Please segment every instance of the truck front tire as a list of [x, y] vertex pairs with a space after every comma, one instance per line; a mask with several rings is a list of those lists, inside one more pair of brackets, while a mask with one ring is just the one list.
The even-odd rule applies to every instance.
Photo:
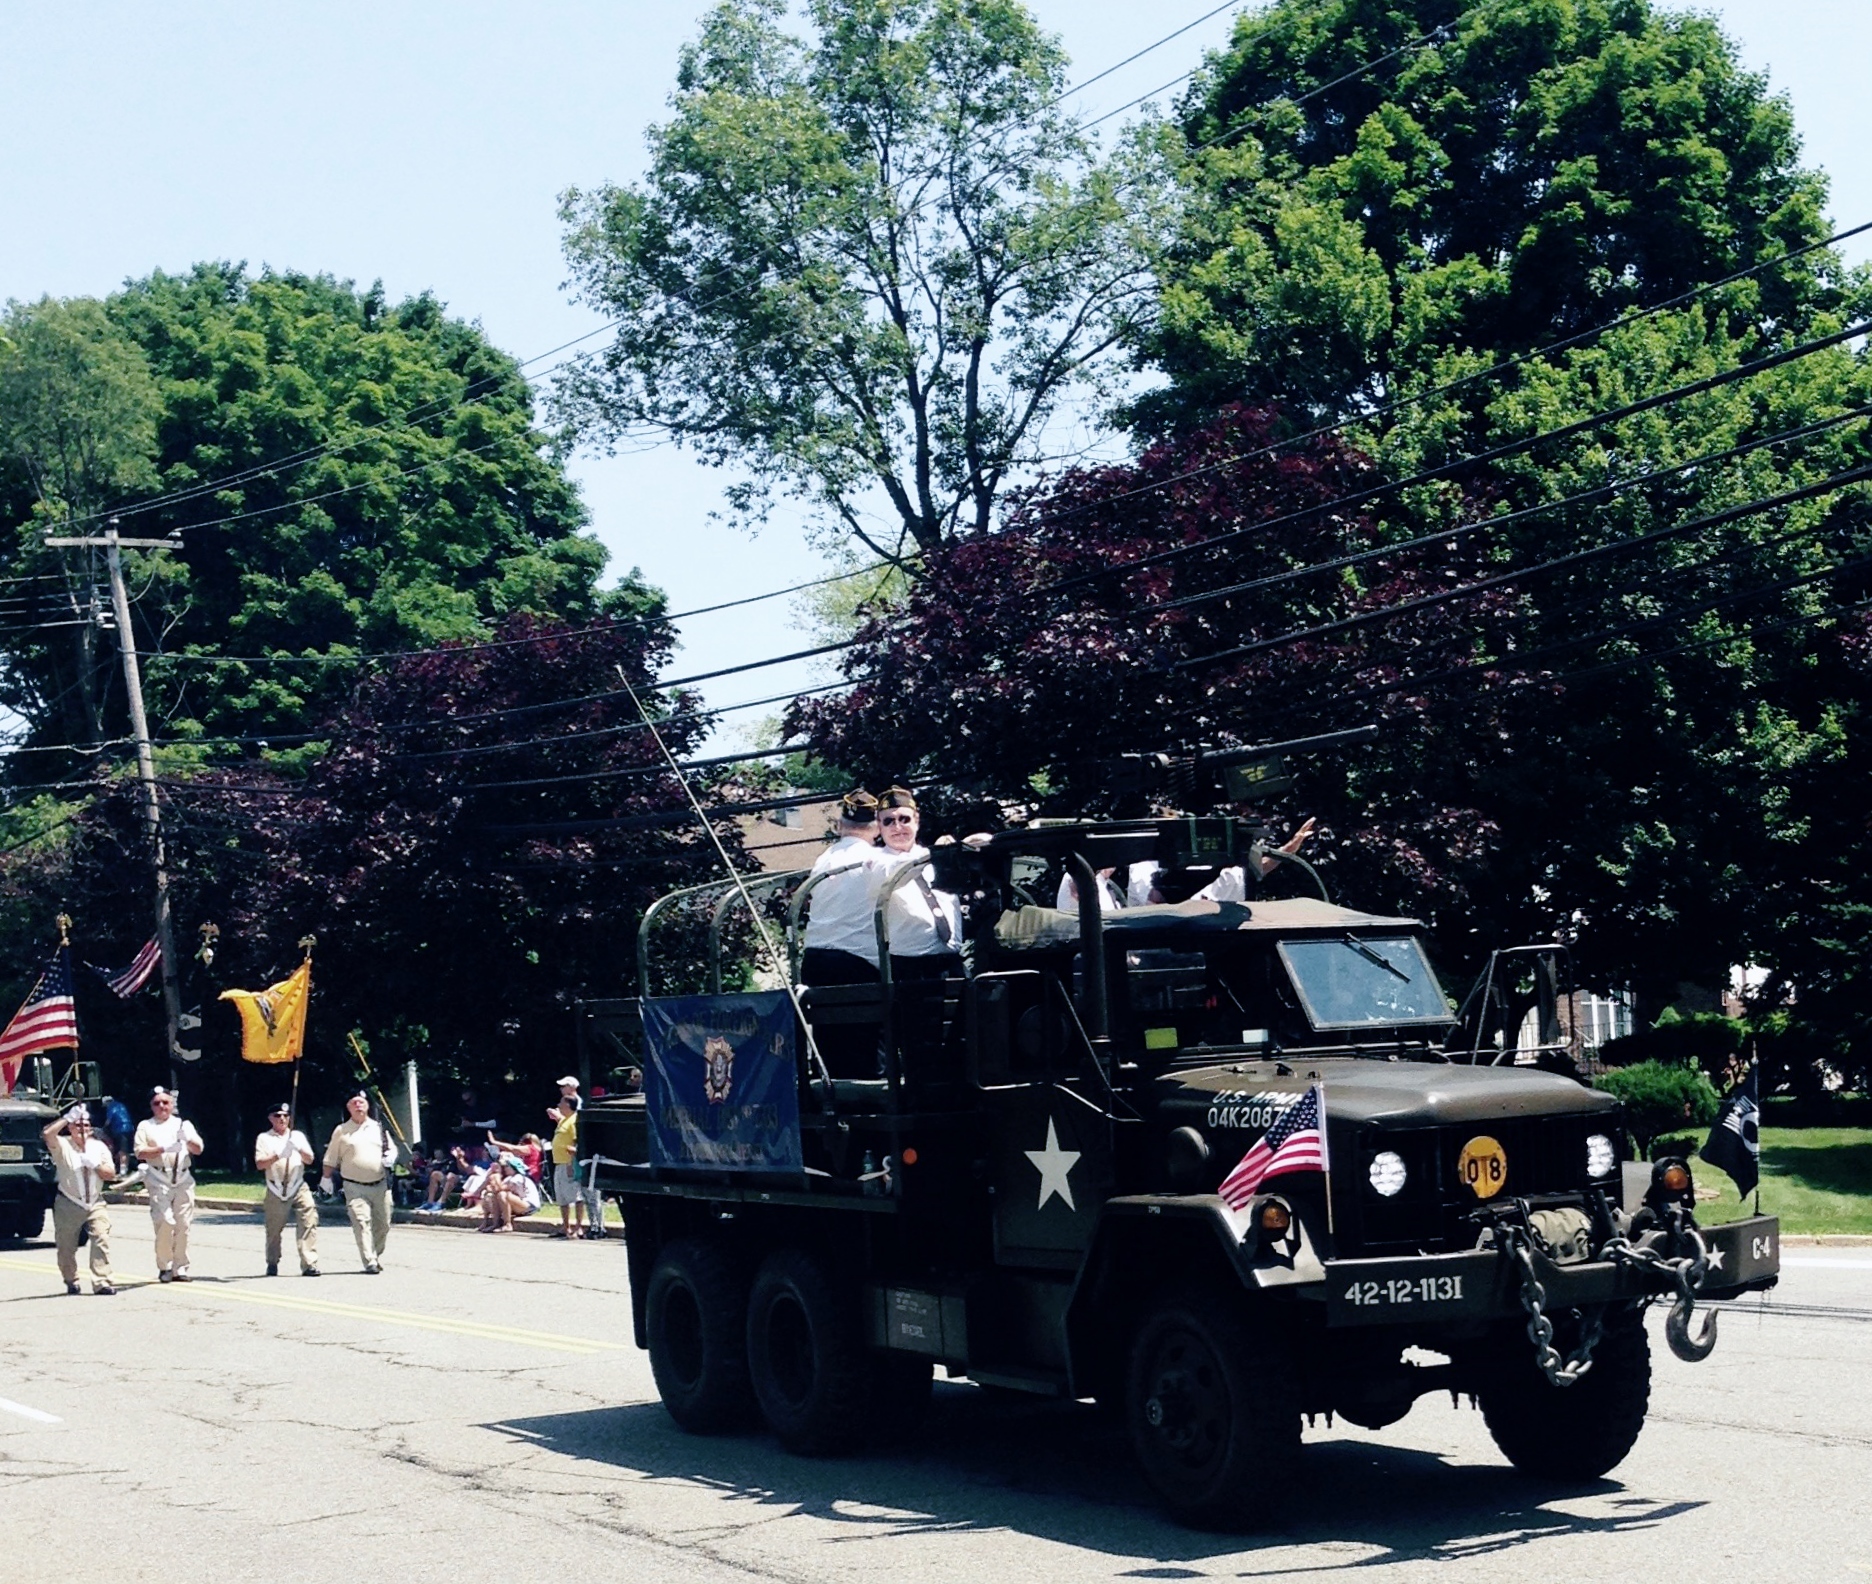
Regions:
[[43, 1233], [46, 1214], [44, 1207], [28, 1205], [0, 1206], [0, 1239], [24, 1241], [39, 1239]]
[[646, 1299], [646, 1325], [650, 1362], [660, 1397], [677, 1425], [690, 1433], [711, 1434], [744, 1427], [751, 1421], [753, 1406], [745, 1344], [748, 1286], [745, 1272], [730, 1250], [708, 1238], [683, 1238], [662, 1249], [651, 1272]]
[[798, 1249], [779, 1249], [765, 1260], [755, 1278], [747, 1312], [746, 1347], [755, 1398], [768, 1425], [787, 1449], [807, 1455], [829, 1455], [851, 1450], [870, 1428], [872, 1370], [862, 1335], [857, 1297], [818, 1257]]
[[1609, 1310], [1589, 1370], [1569, 1387], [1554, 1387], [1545, 1378], [1517, 1327], [1515, 1350], [1499, 1359], [1477, 1395], [1491, 1437], [1517, 1470], [1533, 1476], [1575, 1482], [1595, 1481], [1617, 1465], [1630, 1451], [1642, 1429], [1649, 1403], [1650, 1351], [1641, 1308]]
[[1241, 1529], [1265, 1526], [1295, 1489], [1291, 1471], [1300, 1451], [1300, 1412], [1295, 1372], [1277, 1337], [1232, 1294], [1200, 1291], [1166, 1299], [1147, 1314], [1135, 1338], [1128, 1369], [1125, 1408], [1132, 1442], [1145, 1475], [1171, 1512], [1184, 1522], [1208, 1528]]

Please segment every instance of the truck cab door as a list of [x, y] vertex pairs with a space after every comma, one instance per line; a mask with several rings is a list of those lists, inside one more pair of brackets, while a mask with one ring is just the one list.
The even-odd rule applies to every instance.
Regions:
[[994, 1205], [994, 1245], [997, 1264], [1075, 1270], [1088, 1246], [1100, 1208], [1114, 1190], [1114, 1121], [1067, 1084], [1036, 1082], [983, 1091]]

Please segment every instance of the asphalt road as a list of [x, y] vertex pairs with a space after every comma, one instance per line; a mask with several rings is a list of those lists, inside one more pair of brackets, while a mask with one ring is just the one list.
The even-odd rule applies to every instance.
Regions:
[[398, 1227], [381, 1278], [362, 1276], [346, 1228], [323, 1228], [326, 1279], [263, 1278], [259, 1225], [238, 1215], [206, 1214], [195, 1230], [195, 1283], [156, 1286], [146, 1212], [115, 1209], [114, 1259], [126, 1287], [113, 1299], [63, 1295], [49, 1243], [0, 1249], [0, 1578], [16, 1584], [94, 1574], [120, 1584], [183, 1578], [435, 1580], [576, 1577], [649, 1584], [768, 1580], [853, 1584], [1358, 1577], [1463, 1584], [1470, 1580], [1866, 1580], [1872, 1573], [1872, 1250], [1789, 1249], [1783, 1285], [1764, 1307], [1726, 1315], [1715, 1357], [1695, 1367], [1669, 1357], [1653, 1314], [1656, 1378], [1651, 1419], [1632, 1457], [1593, 1489], [1559, 1492], [1520, 1479], [1494, 1451], [1477, 1412], [1430, 1397], [1385, 1433], [1313, 1430], [1303, 1470], [1268, 1471], [1291, 1486], [1290, 1516], [1276, 1533], [1249, 1538], [1190, 1533], [1160, 1518], [1133, 1476], [1121, 1436], [1086, 1408], [1001, 1402], [968, 1385], [939, 1385], [929, 1424], [892, 1452], [832, 1463], [795, 1459], [762, 1437], [700, 1441], [677, 1433], [655, 1401], [646, 1360], [630, 1345], [622, 1242], [576, 1243]]

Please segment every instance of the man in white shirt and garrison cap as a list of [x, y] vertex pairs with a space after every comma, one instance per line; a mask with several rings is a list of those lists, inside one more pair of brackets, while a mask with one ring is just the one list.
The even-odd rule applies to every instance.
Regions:
[[81, 1231], [88, 1236], [90, 1270], [94, 1295], [109, 1295], [115, 1292], [109, 1260], [110, 1223], [102, 1198], [102, 1188], [116, 1176], [111, 1148], [93, 1136], [88, 1107], [76, 1104], [41, 1131], [56, 1168], [56, 1190], [53, 1205], [57, 1264], [68, 1294], [79, 1294], [76, 1252]]
[[137, 1126], [132, 1151], [141, 1164], [142, 1176], [148, 1194], [155, 1235], [155, 1254], [160, 1282], [190, 1281], [188, 1245], [195, 1195], [192, 1161], [203, 1151], [203, 1141], [195, 1128], [178, 1114], [175, 1093], [160, 1085], [151, 1092], [151, 1115]]
[[269, 1131], [259, 1134], [255, 1143], [255, 1167], [263, 1173], [266, 1275], [276, 1276], [282, 1253], [284, 1228], [290, 1218], [295, 1225], [297, 1259], [303, 1276], [318, 1277], [317, 1233], [318, 1209], [305, 1177], [305, 1168], [314, 1161], [313, 1150], [304, 1134], [292, 1126], [291, 1108], [283, 1103], [269, 1112]]
[[369, 1274], [379, 1274], [391, 1222], [388, 1175], [396, 1160], [396, 1145], [386, 1126], [371, 1115], [369, 1098], [360, 1090], [347, 1099], [348, 1118], [335, 1129], [323, 1157], [325, 1175], [322, 1186], [329, 1193], [334, 1172], [340, 1177], [343, 1195], [364, 1271]]

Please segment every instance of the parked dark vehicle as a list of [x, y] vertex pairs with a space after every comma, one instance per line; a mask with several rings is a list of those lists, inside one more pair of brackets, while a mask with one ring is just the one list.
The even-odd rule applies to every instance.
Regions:
[[41, 1235], [55, 1188], [55, 1171], [41, 1131], [73, 1102], [101, 1098], [96, 1064], [88, 1062], [72, 1063], [63, 1078], [55, 1081], [52, 1060], [40, 1055], [24, 1060], [11, 1094], [0, 1097], [0, 1240], [34, 1239]]
[[[994, 1387], [1106, 1402], [1124, 1414], [1142, 1469], [1171, 1511], [1197, 1524], [1251, 1524], [1275, 1515], [1307, 1414], [1329, 1412], [1375, 1430], [1432, 1390], [1474, 1395], [1499, 1448], [1522, 1470], [1575, 1481], [1600, 1477], [1631, 1450], [1647, 1413], [1651, 1361], [1642, 1308], [1669, 1299], [1668, 1340], [1687, 1359], [1714, 1344], [1713, 1317], [1694, 1324], [1693, 1304], [1772, 1286], [1778, 1274], [1779, 1226], [1771, 1216], [1701, 1229], [1686, 1164], [1632, 1162], [1617, 1102], [1577, 1080], [1550, 1046], [1518, 1065], [1513, 1040], [1483, 1037], [1498, 984], [1534, 982], [1538, 1030], [1554, 1021], [1539, 953], [1501, 955], [1460, 1021], [1433, 972], [1418, 924], [1300, 896], [1150, 906], [1101, 915], [1097, 869], [1154, 860], [1171, 895], [1231, 862], [1258, 873], [1255, 831], [1233, 819], [1059, 825], [1000, 834], [983, 849], [937, 848], [938, 884], [974, 899], [972, 978], [609, 1003], [607, 1021], [643, 1017], [644, 1094], [591, 1106], [584, 1121], [600, 1184], [625, 1207], [636, 1336], [672, 1417], [696, 1433], [764, 1423], [794, 1450], [832, 1453], [916, 1414], [936, 1367]], [[828, 1072], [807, 1032], [855, 1022], [879, 1031], [877, 1073]], [[1028, 904], [1022, 877], [1076, 875], [1079, 914]], [[1291, 1169], [1244, 1189], [1244, 1158], [1278, 1149]], [[715, 933], [737, 893], [704, 894]], [[646, 984], [654, 915], [643, 934]]]

